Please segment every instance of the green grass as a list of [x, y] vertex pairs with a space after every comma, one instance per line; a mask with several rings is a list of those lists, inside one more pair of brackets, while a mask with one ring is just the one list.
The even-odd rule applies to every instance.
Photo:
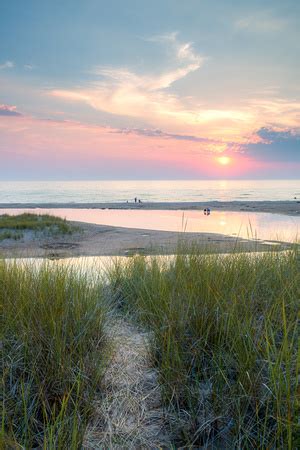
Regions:
[[4, 395], [2, 421], [2, 448], [41, 448], [50, 449], [81, 448], [95, 397], [100, 400], [110, 393], [101, 392], [101, 380], [110, 358], [110, 343], [106, 334], [108, 317], [112, 317], [116, 309], [150, 332], [149, 348], [153, 364], [158, 370], [163, 402], [176, 447], [247, 449], [300, 448], [299, 421], [300, 409], [298, 384], [300, 359], [299, 348], [300, 256], [297, 247], [286, 253], [270, 252], [257, 256], [233, 253], [226, 256], [201, 254], [195, 248], [182, 250], [172, 259], [136, 257], [114, 262], [107, 272], [107, 281], [94, 282], [79, 268], [44, 265], [39, 269], [26, 265], [0, 262], [0, 300], [3, 313], [2, 340], [3, 369], [2, 388]]
[[101, 286], [91, 284], [83, 274], [78, 275], [71, 268], [51, 267], [46, 264], [39, 270], [31, 266], [21, 266], [0, 261], [0, 300], [3, 313], [2, 332], [2, 350], [3, 362], [2, 390], [4, 395], [2, 417], [2, 448], [38, 448], [53, 449], [80, 448], [96, 391], [99, 387], [108, 357], [108, 345], [104, 331], [107, 307], [103, 297]]
[[175, 444], [179, 446], [194, 445], [198, 447], [212, 445], [218, 448], [296, 448], [300, 447], [299, 432], [299, 393], [297, 384], [299, 375], [299, 316], [300, 294], [300, 258], [296, 248], [293, 252], [282, 254], [274, 252], [255, 257], [234, 253], [226, 257], [215, 255], [207, 256], [194, 252], [189, 255], [179, 254], [170, 265], [155, 258], [147, 262], [143, 256], [128, 260], [127, 264], [116, 262], [114, 269], [110, 272], [110, 280], [116, 304], [145, 327], [152, 331], [151, 351], [154, 365], [158, 368], [165, 406], [175, 414], [177, 419], [173, 424], [173, 431], [177, 437]]
[[13, 239], [20, 239], [22, 236], [22, 232], [26, 231], [43, 232], [51, 234], [71, 234], [77, 229], [71, 225], [64, 219], [54, 216], [46, 214], [39, 215], [39, 214], [24, 213], [19, 215], [7, 215], [9, 214], [0, 215], [0, 240], [12, 238]]
[[2, 240], [11, 239], [18, 240], [22, 238], [23, 236], [23, 234], [21, 232], [17, 231], [3, 231], [1, 232], [0, 233], [0, 243]]

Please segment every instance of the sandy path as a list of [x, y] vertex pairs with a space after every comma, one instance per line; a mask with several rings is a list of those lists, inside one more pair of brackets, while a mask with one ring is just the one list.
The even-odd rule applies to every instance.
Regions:
[[115, 344], [115, 350], [111, 364], [105, 376], [103, 395], [96, 403], [96, 413], [86, 433], [84, 448], [89, 449], [100, 449], [104, 448], [117, 449], [121, 448], [132, 449], [154, 449], [162, 446], [170, 448], [170, 440], [165, 426], [164, 413], [162, 406], [160, 390], [157, 379], [157, 373], [151, 366], [147, 349], [147, 334], [141, 332], [123, 319], [118, 319], [110, 330]]

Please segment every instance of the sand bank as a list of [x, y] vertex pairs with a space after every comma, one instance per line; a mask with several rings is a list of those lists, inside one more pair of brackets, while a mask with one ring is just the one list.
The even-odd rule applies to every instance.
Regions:
[[[196, 245], [206, 252], [229, 252], [237, 248], [240, 252], [267, 251], [272, 247], [262, 241], [255, 241], [211, 233], [186, 233], [116, 227], [90, 224], [79, 222], [73, 224], [79, 225], [81, 231], [68, 236], [44, 237], [35, 238], [32, 234], [24, 234], [24, 239], [15, 241], [11, 239], [0, 242], [0, 257], [33, 257], [58, 258], [85, 256], [130, 256], [134, 254], [171, 254], [175, 253], [179, 245]], [[287, 249], [290, 245], [281, 243], [278, 248]]]
[[8, 209], [13, 208], [27, 208], [25, 209], [40, 208], [50, 209], [59, 208], [67, 208], [80, 209], [84, 208], [99, 209], [135, 209], [158, 210], [201, 210], [207, 207], [217, 211], [248, 211], [257, 212], [276, 213], [290, 215], [300, 215], [300, 200], [295, 200], [291, 201], [239, 201], [225, 202], [221, 201], [205, 202], [152, 202], [134, 203], [130, 202], [122, 203], [14, 203], [12, 204], [0, 203], [0, 209], [4, 208]]

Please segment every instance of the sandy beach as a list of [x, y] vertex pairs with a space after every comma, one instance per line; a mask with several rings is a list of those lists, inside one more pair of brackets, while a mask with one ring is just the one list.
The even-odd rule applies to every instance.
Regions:
[[[241, 252], [264, 251], [269, 251], [273, 245], [258, 241], [254, 241], [212, 233], [188, 233], [137, 229], [97, 225], [78, 222], [73, 224], [80, 227], [80, 231], [71, 235], [51, 237], [44, 236], [33, 237], [31, 233], [24, 233], [24, 238], [16, 241], [12, 239], [0, 242], [0, 256], [7, 258], [21, 257], [25, 258], [38, 257], [55, 259], [60, 258], [86, 256], [131, 256], [135, 254], [149, 255], [154, 254], [174, 254], [179, 245], [195, 245], [206, 252], [213, 252], [226, 253], [236, 249]], [[284, 243], [277, 245], [277, 249], [287, 249], [289, 245]]]

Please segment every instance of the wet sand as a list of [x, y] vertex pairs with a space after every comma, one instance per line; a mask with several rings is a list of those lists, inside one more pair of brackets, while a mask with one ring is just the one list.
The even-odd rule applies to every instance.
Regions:
[[40, 208], [50, 209], [59, 208], [67, 208], [80, 209], [84, 208], [99, 209], [130, 209], [163, 210], [201, 210], [208, 207], [212, 210], [221, 211], [238, 211], [276, 213], [294, 216], [300, 215], [300, 199], [288, 201], [239, 201], [225, 202], [221, 201], [205, 202], [160, 202], [126, 203], [18, 203], [10, 204], [0, 203], [0, 208], [4, 208], [8, 209], [13, 208], [27, 208], [25, 209]]
[[[24, 238], [16, 241], [11, 239], [0, 242], [0, 257], [11, 258], [20, 257], [24, 258], [35, 257], [52, 258], [50, 259], [84, 256], [131, 256], [135, 254], [149, 255], [154, 254], [174, 254], [177, 250], [179, 245], [196, 245], [204, 252], [226, 253], [235, 250], [240, 252], [269, 251], [273, 245], [258, 241], [254, 241], [212, 233], [189, 233], [149, 230], [136, 229], [89, 224], [75, 221], [73, 225], [80, 226], [80, 231], [71, 235], [51, 237], [43, 236], [36, 237], [30, 232], [24, 232]], [[277, 249], [289, 249], [289, 244], [275, 244]]]

